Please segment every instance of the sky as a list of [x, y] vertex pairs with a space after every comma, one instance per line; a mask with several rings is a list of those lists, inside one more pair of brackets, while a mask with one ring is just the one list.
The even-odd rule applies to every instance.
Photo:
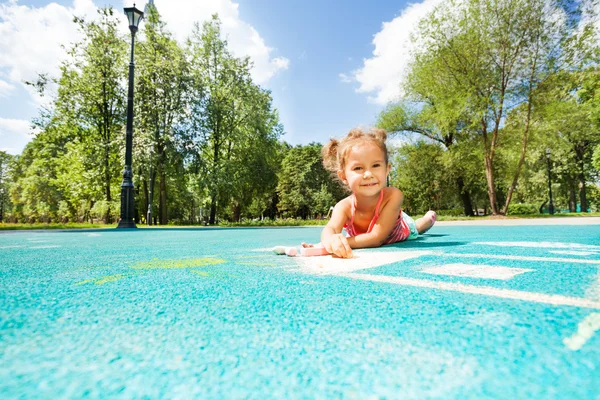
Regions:
[[[386, 104], [399, 98], [412, 45], [410, 35], [420, 19], [442, 0], [405, 1], [401, 0], [236, 0], [155, 0], [155, 5], [175, 37], [182, 42], [191, 31], [193, 23], [208, 20], [213, 13], [218, 13], [223, 23], [222, 30], [233, 54], [240, 57], [249, 55], [254, 63], [252, 74], [255, 83], [272, 92], [274, 107], [278, 110], [285, 134], [282, 139], [293, 145], [327, 141], [331, 137], [341, 137], [353, 127], [373, 125]], [[51, 100], [51, 96], [41, 97], [22, 82], [35, 79], [41, 72], [57, 78], [60, 62], [66, 57], [63, 47], [78, 41], [81, 37], [72, 20], [74, 15], [93, 19], [98, 7], [110, 5], [119, 11], [133, 5], [133, 1], [87, 0], [62, 0], [55, 2], [40, 0], [9, 0], [0, 3], [0, 149], [12, 154], [20, 154], [26, 143], [32, 139], [31, 120], [39, 114], [40, 107]], [[126, 16], [122, 14], [124, 34], [128, 32]], [[136, 6], [142, 10], [147, 1], [139, 1]]]

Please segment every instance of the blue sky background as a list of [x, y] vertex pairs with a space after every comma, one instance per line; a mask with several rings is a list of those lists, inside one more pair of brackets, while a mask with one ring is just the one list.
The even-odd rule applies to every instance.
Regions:
[[[182, 39], [191, 31], [192, 22], [205, 20], [217, 11], [223, 20], [223, 28], [235, 55], [249, 54], [255, 62], [256, 82], [273, 91], [274, 105], [279, 111], [286, 134], [283, 139], [291, 144], [304, 144], [314, 141], [323, 142], [332, 136], [340, 136], [356, 125], [372, 125], [385, 105], [400, 94], [400, 84], [410, 53], [410, 33], [420, 17], [441, 0], [426, 0], [410, 5], [406, 1], [278, 0], [204, 0], [197, 4], [184, 0], [156, 0], [156, 6], [177, 38]], [[133, 2], [123, 1], [62, 0], [54, 3], [42, 0], [24, 1], [9, 0], [0, 3], [0, 149], [16, 154], [21, 152], [26, 142], [31, 139], [29, 121], [38, 114], [38, 109], [48, 98], [40, 98], [22, 84], [22, 80], [33, 79], [39, 71], [57, 75], [63, 52], [58, 45], [78, 39], [75, 25], [69, 21], [72, 15], [94, 15], [94, 7], [111, 5], [121, 12], [123, 6], [131, 6]], [[126, 18], [123, 14], [123, 30], [127, 30]], [[147, 2], [137, 2], [137, 7], [142, 9]]]

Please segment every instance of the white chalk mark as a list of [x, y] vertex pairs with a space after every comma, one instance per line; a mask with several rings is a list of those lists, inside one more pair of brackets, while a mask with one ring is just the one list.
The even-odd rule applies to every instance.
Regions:
[[89, 237], [100, 237], [101, 235], [102, 234], [94, 233], [90, 233], [86, 235]]
[[47, 246], [33, 246], [29, 248], [34, 249], [41, 249], [58, 248], [62, 246], [57, 245], [49, 245]]
[[269, 247], [271, 248], [259, 248], [250, 250], [250, 251], [255, 252], [272, 252], [273, 248], [274, 247]]
[[593, 312], [582, 320], [578, 325], [578, 329], [576, 333], [570, 337], [563, 340], [564, 345], [571, 350], [576, 351], [582, 348], [585, 343], [593, 336], [596, 331], [600, 330], [600, 313]]
[[512, 268], [500, 266], [479, 265], [475, 265], [460, 263], [448, 264], [440, 266], [424, 268], [421, 272], [430, 274], [454, 276], [487, 279], [508, 280], [519, 274], [533, 271], [532, 269], [518, 268]]
[[539, 248], [565, 249], [576, 250], [585, 250], [600, 251], [600, 246], [594, 245], [589, 245], [577, 243], [549, 242], [474, 242], [474, 244], [494, 246], [503, 247], [516, 247]]
[[26, 246], [23, 245], [14, 245], [10, 246], [0, 246], [0, 249], [5, 249], [18, 248], [22, 248]]
[[439, 254], [433, 251], [367, 251], [353, 250], [353, 258], [349, 259], [336, 258], [331, 256], [299, 257], [294, 257], [301, 272], [310, 274], [325, 275], [337, 275], [384, 265], [428, 255]]
[[559, 250], [555, 251], [550, 251], [548, 252], [554, 254], [567, 255], [586, 256], [599, 254], [597, 253], [599, 252], [591, 251], [578, 251], [562, 250]]
[[570, 263], [591, 264], [600, 265], [600, 260], [589, 260], [569, 258], [545, 257], [524, 256], [506, 255], [478, 254], [462, 253], [442, 253], [441, 256], [462, 258], [497, 259], [517, 260], [526, 261], [558, 262], [561, 263]]
[[350, 278], [369, 281], [396, 284], [408, 286], [421, 287], [465, 293], [482, 295], [510, 299], [527, 301], [546, 304], [579, 307], [585, 308], [600, 309], [600, 301], [597, 301], [589, 299], [539, 293], [497, 288], [485, 286], [466, 285], [457, 283], [432, 281], [408, 278], [355, 273], [349, 273], [341, 275]]

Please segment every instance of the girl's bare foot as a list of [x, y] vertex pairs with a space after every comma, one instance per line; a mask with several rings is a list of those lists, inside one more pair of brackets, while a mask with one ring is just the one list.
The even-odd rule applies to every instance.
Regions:
[[429, 210], [423, 217], [418, 219], [416, 222], [416, 226], [419, 234], [422, 234], [428, 231], [435, 223], [437, 216], [434, 210]]

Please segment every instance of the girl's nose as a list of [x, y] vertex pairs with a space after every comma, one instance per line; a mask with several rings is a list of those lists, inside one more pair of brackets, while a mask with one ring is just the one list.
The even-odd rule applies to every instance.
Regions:
[[363, 178], [371, 177], [372, 175], [371, 171], [367, 170], [367, 172], [366, 170], [363, 176], [365, 177]]

